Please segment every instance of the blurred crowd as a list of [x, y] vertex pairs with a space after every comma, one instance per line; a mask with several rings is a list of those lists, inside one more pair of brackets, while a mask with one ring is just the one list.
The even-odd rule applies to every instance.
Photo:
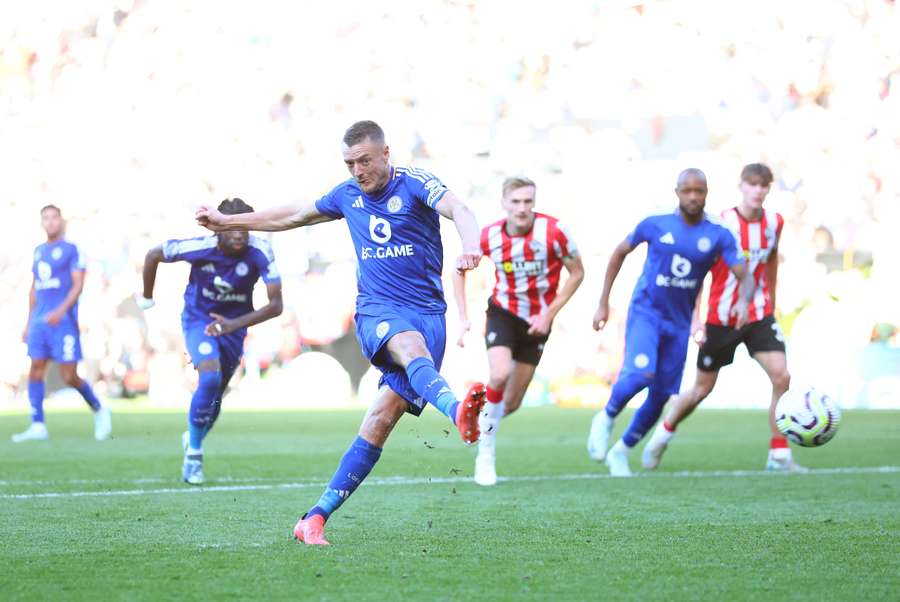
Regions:
[[[697, 166], [709, 175], [708, 211], [717, 212], [738, 202], [737, 179], [743, 163], [766, 162], [777, 175], [767, 205], [785, 216], [777, 299], [794, 378], [830, 387], [849, 405], [900, 405], [899, 307], [891, 293], [900, 253], [895, 233], [900, 211], [900, 10], [888, 0], [814, 0], [710, 3], [699, 1], [516, 3], [451, 0], [320, 3], [106, 0], [65, 3], [39, 1], [0, 5], [0, 204], [5, 218], [0, 223], [0, 349], [5, 397], [21, 389], [27, 364], [22, 340], [33, 247], [43, 241], [38, 210], [51, 201], [62, 207], [70, 239], [81, 246], [89, 262], [81, 309], [86, 375], [112, 396], [150, 393], [151, 399], [184, 401], [193, 376], [182, 351], [179, 314], [187, 266], [162, 266], [156, 292], [158, 306], [145, 315], [133, 303], [145, 251], [167, 239], [202, 235], [192, 218], [194, 206], [238, 195], [257, 208], [318, 197], [347, 176], [340, 157], [340, 135], [356, 119], [375, 119], [385, 128], [395, 162], [431, 170], [474, 208], [482, 224], [500, 217], [500, 184], [506, 175], [526, 174], [538, 183], [538, 209], [567, 221], [585, 258], [587, 280], [556, 322], [532, 398], [572, 404], [601, 403], [619, 365], [625, 310], [641, 262], [629, 258], [613, 292], [614, 320], [599, 336], [589, 328], [609, 252], [645, 214], [674, 209], [674, 180], [681, 168]], [[374, 387], [353, 341], [354, 253], [343, 224], [333, 223], [271, 237], [285, 282], [286, 311], [281, 318], [251, 329], [242, 380], [259, 384], [280, 371], [306, 383], [322, 380], [323, 354], [333, 357], [346, 394]], [[474, 331], [463, 349], [455, 346], [456, 313], [451, 302], [446, 373], [457, 384], [486, 375], [483, 345]], [[744, 399], [747, 389], [722, 387], [720, 402], [768, 405], [762, 374], [748, 361], [735, 365], [734, 378], [761, 381], [762, 398]], [[484, 268], [469, 289], [471, 314], [485, 303], [493, 276]], [[444, 225], [447, 257], [459, 250], [454, 228]], [[331, 398], [319, 383], [297, 405]]]

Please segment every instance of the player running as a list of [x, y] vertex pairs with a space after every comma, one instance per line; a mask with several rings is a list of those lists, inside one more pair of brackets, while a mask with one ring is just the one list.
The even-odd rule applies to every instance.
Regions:
[[308, 544], [327, 544], [322, 531], [330, 515], [354, 492], [376, 463], [393, 427], [406, 411], [418, 416], [428, 402], [448, 417], [457, 427], [464, 442], [473, 443], [479, 439], [478, 420], [484, 401], [484, 384], [474, 383], [461, 403], [438, 372], [444, 355], [446, 335], [444, 315], [446, 308], [441, 281], [443, 252], [440, 235], [439, 215], [454, 221], [461, 239], [463, 251], [456, 261], [456, 269], [462, 271], [476, 268], [481, 258], [478, 225], [471, 211], [436, 177], [420, 169], [392, 166], [383, 130], [372, 120], [354, 123], [343, 136], [343, 159], [352, 177], [338, 185], [314, 203], [297, 206], [284, 206], [241, 216], [225, 216], [206, 206], [197, 211], [197, 221], [213, 230], [240, 228], [252, 230], [279, 231], [345, 218], [358, 258], [358, 292], [355, 321], [358, 341], [367, 357], [382, 373], [379, 392], [363, 420], [358, 436], [344, 455], [326, 491], [294, 527], [294, 536]]
[[772, 393], [769, 415], [771, 436], [766, 469], [772, 471], [800, 471], [805, 470], [794, 462], [787, 439], [780, 433], [775, 423], [775, 409], [777, 401], [789, 389], [790, 377], [787, 367], [784, 340], [774, 314], [778, 261], [778, 246], [784, 221], [781, 214], [762, 208], [774, 177], [765, 164], [754, 163], [743, 167], [740, 186], [742, 199], [739, 205], [723, 212], [721, 219], [739, 241], [750, 272], [755, 280], [755, 293], [749, 306], [748, 323], [739, 328], [732, 311], [737, 299], [738, 282], [720, 259], [713, 267], [705, 331], [697, 359], [697, 375], [693, 387], [680, 395], [648, 441], [642, 455], [644, 468], [656, 468], [677, 427], [713, 389], [720, 369], [732, 363], [737, 346], [743, 343], [752, 357], [759, 363], [771, 381]]
[[[218, 418], [224, 393], [230, 380], [241, 361], [247, 328], [278, 316], [282, 311], [282, 289], [271, 246], [268, 242], [241, 230], [223, 230], [216, 235], [180, 240], [172, 240], [153, 248], [147, 253], [143, 269], [143, 296], [136, 299], [143, 310], [154, 306], [153, 293], [157, 270], [161, 262], [185, 261], [191, 264], [189, 280], [185, 291], [182, 324], [186, 347], [198, 375], [198, 384], [191, 401], [187, 430], [182, 437], [184, 455], [182, 478], [188, 484], [199, 485], [204, 483], [202, 443]], [[239, 198], [222, 201], [217, 208], [222, 215], [250, 214], [254, 209]], [[252, 299], [254, 284], [261, 278], [266, 285], [269, 303], [257, 310], [253, 309]]]
[[29, 295], [29, 314], [23, 340], [27, 344], [28, 354], [31, 359], [28, 381], [28, 396], [32, 410], [30, 426], [23, 432], [12, 435], [12, 442], [49, 439], [43, 409], [46, 376], [48, 361], [52, 360], [58, 364], [60, 374], [65, 384], [77, 390], [94, 413], [94, 434], [96, 440], [105, 440], [111, 435], [111, 414], [108, 407], [101, 404], [90, 385], [77, 375], [77, 364], [82, 358], [78, 317], [78, 301], [84, 287], [85, 261], [78, 247], [64, 238], [65, 226], [60, 209], [54, 205], [47, 205], [40, 210], [41, 224], [47, 235], [47, 242], [36, 247], [32, 266], [33, 280]]
[[[675, 191], [679, 201], [679, 209], [673, 213], [648, 217], [639, 223], [633, 232], [615, 248], [609, 260], [603, 289], [593, 324], [595, 331], [604, 328], [609, 315], [609, 297], [612, 286], [626, 256], [639, 244], [647, 242], [647, 257], [629, 305], [623, 366], [604, 410], [594, 417], [587, 445], [590, 458], [606, 462], [613, 476], [631, 476], [627, 455], [658, 419], [666, 401], [679, 391], [690, 333], [692, 311], [704, 277], [719, 257], [741, 283], [739, 297], [730, 311], [739, 326], [746, 320], [748, 302], [753, 294], [753, 281], [739, 252], [737, 242], [728, 228], [708, 218], [704, 210], [708, 190], [705, 174], [697, 169], [686, 169], [679, 175]], [[647, 398], [637, 412], [622, 438], [606, 453], [614, 420], [633, 396], [648, 387]]]
[[[496, 283], [488, 303], [485, 333], [490, 376], [486, 391], [486, 403], [479, 421], [481, 436], [475, 464], [474, 480], [478, 485], [496, 485], [495, 453], [497, 432], [500, 420], [518, 409], [542, 355], [554, 318], [572, 296], [584, 278], [584, 268], [576, 246], [566, 227], [555, 218], [534, 211], [536, 191], [535, 183], [527, 178], [508, 178], [503, 185], [502, 205], [508, 216], [482, 229], [480, 250], [495, 263]], [[466, 304], [464, 272], [453, 275], [455, 295], [462, 329], [458, 344], [463, 347], [463, 336], [470, 327]], [[560, 272], [563, 265], [569, 274], [565, 284], [559, 289]]]

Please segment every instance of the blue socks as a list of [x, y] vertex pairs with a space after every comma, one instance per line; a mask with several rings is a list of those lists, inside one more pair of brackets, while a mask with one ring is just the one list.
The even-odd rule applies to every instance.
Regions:
[[438, 373], [432, 360], [424, 357], [418, 357], [406, 366], [406, 373], [413, 389], [428, 403], [432, 405], [454, 422], [456, 418], [456, 411], [459, 403], [445, 379]]
[[37, 422], [44, 423], [43, 403], [45, 390], [45, 385], [43, 380], [29, 380], [27, 387], [29, 401], [32, 408], [31, 418], [33, 422]]
[[101, 408], [99, 400], [96, 396], [91, 387], [86, 381], [82, 380], [80, 386], [76, 388], [76, 389], [93, 411], [97, 411]]
[[630, 424], [623, 435], [622, 440], [627, 447], [631, 448], [635, 446], [654, 425], [660, 416], [664, 406], [669, 398], [669, 394], [661, 394], [651, 388], [648, 394], [647, 398], [635, 414]]
[[366, 477], [380, 457], [382, 449], [370, 443], [358, 436], [343, 457], [328, 486], [316, 504], [307, 512], [306, 516], [322, 515], [325, 520], [353, 493]]
[[192, 398], [189, 414], [188, 430], [190, 439], [190, 447], [194, 449], [201, 449], [202, 441], [218, 414], [219, 410], [219, 399], [222, 380], [221, 373], [217, 371], [198, 372], [198, 386]]
[[621, 374], [611, 391], [610, 397], [605, 410], [607, 414], [610, 418], [615, 418], [624, 408], [630, 399], [643, 389], [650, 386], [653, 378], [637, 372], [629, 372], [624, 374]]

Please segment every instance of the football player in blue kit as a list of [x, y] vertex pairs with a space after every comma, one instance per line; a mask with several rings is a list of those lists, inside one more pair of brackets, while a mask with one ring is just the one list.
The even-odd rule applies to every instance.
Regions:
[[40, 209], [41, 224], [47, 235], [47, 242], [35, 248], [32, 271], [33, 280], [29, 296], [29, 315], [23, 339], [26, 343], [31, 361], [28, 379], [28, 395], [32, 410], [30, 426], [23, 432], [12, 435], [12, 441], [46, 440], [48, 436], [44, 415], [43, 406], [47, 365], [50, 360], [57, 363], [63, 380], [68, 386], [76, 389], [94, 413], [94, 433], [97, 440], [107, 439], [111, 432], [111, 417], [109, 408], [101, 404], [90, 385], [77, 375], [77, 364], [82, 357], [78, 319], [78, 301], [84, 286], [85, 266], [84, 258], [77, 246], [65, 238], [65, 224], [58, 206], [48, 205]]
[[[136, 299], [140, 307], [147, 310], [154, 305], [153, 293], [157, 270], [161, 262], [185, 261], [191, 264], [190, 276], [184, 295], [182, 326], [187, 350], [198, 373], [198, 385], [191, 401], [187, 431], [181, 436], [184, 455], [182, 478], [187, 484], [198, 485], [204, 483], [202, 442], [218, 418], [224, 393], [230, 380], [241, 361], [247, 328], [280, 315], [282, 311], [282, 286], [269, 242], [243, 231], [229, 230], [214, 235], [180, 240], [171, 240], [150, 250], [146, 256], [143, 268], [143, 296]], [[223, 214], [244, 214], [254, 209], [239, 198], [222, 201], [217, 210]], [[252, 302], [254, 284], [261, 278], [266, 285], [269, 303], [254, 311]]]
[[485, 387], [475, 382], [460, 403], [439, 371], [446, 343], [445, 313], [446, 307], [441, 280], [443, 257], [439, 216], [453, 220], [462, 242], [462, 253], [456, 260], [456, 269], [462, 271], [476, 268], [481, 257], [479, 228], [472, 212], [436, 176], [417, 168], [393, 166], [382, 129], [373, 121], [360, 121], [351, 126], [343, 137], [342, 155], [351, 176], [315, 202], [299, 206], [283, 206], [240, 216], [224, 216], [206, 206], [197, 211], [197, 221], [215, 231], [236, 228], [277, 231], [345, 218], [358, 258], [358, 292], [355, 321], [358, 339], [366, 356], [382, 373], [377, 396], [363, 420], [358, 435], [342, 459], [325, 492], [295, 526], [293, 535], [307, 544], [327, 544], [323, 531], [329, 516], [355, 491], [377, 462], [390, 432], [406, 411], [418, 416], [428, 402], [453, 421], [465, 443], [478, 441], [478, 417], [484, 403]]
[[[609, 294], [626, 256], [642, 243], [647, 243], [647, 258], [629, 304], [623, 365], [605, 408], [594, 417], [587, 445], [590, 458], [599, 461], [605, 460], [613, 476], [631, 476], [627, 455], [658, 419], [667, 400], [679, 392], [686, 357], [694, 306], [705, 276], [720, 255], [740, 282], [739, 298], [733, 310], [740, 325], [746, 320], [748, 305], [755, 287], [736, 239], [727, 227], [705, 214], [704, 209], [708, 188], [705, 174], [697, 169], [686, 169], [679, 175], [675, 191], [679, 201], [678, 211], [668, 214], [650, 216], [639, 223], [631, 234], [615, 248], [609, 260], [599, 304], [592, 323], [595, 330], [603, 329], [609, 316]], [[647, 397], [620, 440], [606, 453], [614, 420], [633, 396], [647, 388]]]

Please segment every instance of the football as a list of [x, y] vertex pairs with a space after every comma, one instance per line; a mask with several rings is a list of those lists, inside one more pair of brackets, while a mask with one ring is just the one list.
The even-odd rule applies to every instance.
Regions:
[[812, 387], [789, 389], [778, 401], [776, 407], [776, 424], [781, 433], [792, 442], [805, 447], [816, 447], [824, 444], [833, 438], [837, 431], [840, 422], [841, 412], [835, 400], [826, 394]]

